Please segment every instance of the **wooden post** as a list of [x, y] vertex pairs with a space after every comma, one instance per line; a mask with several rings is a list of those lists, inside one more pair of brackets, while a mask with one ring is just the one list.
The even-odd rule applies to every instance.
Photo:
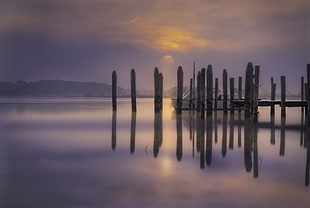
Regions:
[[259, 91], [259, 82], [260, 70], [260, 66], [255, 66], [255, 70], [254, 83], [254, 94], [253, 99], [254, 97], [253, 110], [254, 114], [258, 115], [258, 107]]
[[[276, 83], [275, 85], [274, 80], [272, 76], [271, 79], [271, 101], [274, 101], [275, 100], [276, 90]], [[275, 111], [275, 106], [273, 105], [271, 105], [270, 112], [271, 115], [274, 115]]]
[[206, 95], [205, 90], [205, 84], [206, 70], [207, 69], [203, 68], [202, 67], [200, 77], [201, 81], [200, 79], [201, 95], [201, 118], [204, 119], [205, 115], [205, 93]]
[[234, 98], [234, 78], [230, 78], [230, 106], [231, 106], [230, 110], [231, 114], [234, 114], [234, 102], [233, 104]]
[[197, 109], [197, 112], [199, 112], [201, 107], [201, 86], [200, 86], [201, 84], [200, 80], [201, 72], [199, 71], [197, 75], [197, 101], [196, 105]]
[[183, 70], [181, 66], [178, 67], [177, 76], [177, 114], [181, 114], [182, 112], [182, 106], [183, 90]]
[[163, 75], [161, 72], [159, 75], [159, 107], [161, 111], [163, 107]]
[[252, 104], [253, 82], [253, 66], [251, 62], [250, 61], [247, 65], [246, 73], [245, 86], [245, 107], [244, 105], [245, 111], [245, 117], [249, 117], [251, 113]]
[[215, 78], [215, 96], [214, 100], [215, 102], [214, 106], [214, 110], [217, 111], [218, 97], [218, 78]]
[[[238, 77], [238, 100], [240, 100], [241, 102], [242, 98], [242, 77]], [[239, 106], [238, 111], [241, 112], [241, 107], [240, 108]]]
[[285, 105], [286, 97], [286, 89], [285, 76], [281, 76], [281, 115], [282, 117], [286, 115]]
[[307, 118], [308, 116], [307, 120], [307, 122], [308, 120], [307, 125], [310, 125], [310, 64], [307, 64], [307, 92], [306, 97], [308, 98], [307, 101], [308, 105], [307, 106]]
[[[301, 80], [301, 101], [304, 101], [304, 78], [302, 75]], [[304, 107], [302, 107], [301, 110], [302, 114], [304, 111]]]
[[112, 76], [112, 101], [113, 111], [116, 111], [117, 109], [117, 78], [116, 71], [113, 71]]
[[193, 80], [191, 77], [190, 82], [190, 97], [189, 106], [189, 110], [192, 110], [193, 108]]
[[213, 103], [213, 78], [212, 65], [208, 65], [207, 72], [207, 114], [208, 116], [212, 115]]
[[223, 75], [223, 108], [224, 114], [227, 114], [227, 95], [228, 97], [227, 92], [227, 75], [228, 77], [227, 72], [225, 68], [223, 71], [222, 77]]
[[193, 84], [193, 87], [192, 85], [193, 89], [192, 93], [193, 105], [193, 109], [195, 109], [196, 103], [195, 90], [196, 92], [195, 87], [196, 89], [195, 81], [196, 77], [195, 76], [195, 61], [193, 64], [193, 79], [192, 77], [193, 81], [192, 80]]
[[116, 146], [116, 130], [117, 126], [116, 128], [117, 121], [116, 123], [117, 117], [117, 112], [116, 110], [112, 112], [112, 131], [111, 146], [113, 151], [115, 150]]
[[136, 78], [135, 69], [132, 69], [131, 72], [131, 98], [132, 108], [132, 112], [136, 112]]
[[155, 112], [159, 112], [160, 111], [159, 100], [159, 89], [160, 91], [159, 86], [159, 71], [157, 67], [155, 67], [154, 74], [154, 110]]
[[238, 99], [241, 100], [242, 100], [242, 77], [238, 77]]

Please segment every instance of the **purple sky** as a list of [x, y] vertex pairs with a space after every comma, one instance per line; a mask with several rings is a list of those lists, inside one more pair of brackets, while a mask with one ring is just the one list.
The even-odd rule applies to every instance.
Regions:
[[261, 82], [264, 88], [269, 89], [270, 77], [274, 75], [276, 83], [280, 83], [280, 75], [287, 75], [287, 88], [291, 91], [299, 91], [300, 77], [306, 75], [306, 64], [310, 62], [310, 8], [308, 0], [238, 0], [234, 1], [224, 0], [160, 0], [154, 1], [140, 0], [0, 0], [0, 81], [15, 81], [20, 79], [27, 81], [36, 81], [44, 79], [55, 79], [102, 82], [110, 84], [112, 71], [116, 70], [118, 74], [118, 81], [120, 86], [129, 88], [130, 72], [131, 68], [135, 68], [137, 73], [137, 89], [152, 89], [154, 67], [158, 66], [164, 77], [165, 88], [174, 87], [177, 67], [181, 65], [185, 71], [185, 81], [189, 82], [193, 61], [196, 61], [197, 70], [212, 63], [215, 77], [220, 77], [224, 68], [228, 70], [228, 74], [233, 77], [244, 76], [247, 62], [251, 61], [256, 65], [260, 65], [262, 75]]

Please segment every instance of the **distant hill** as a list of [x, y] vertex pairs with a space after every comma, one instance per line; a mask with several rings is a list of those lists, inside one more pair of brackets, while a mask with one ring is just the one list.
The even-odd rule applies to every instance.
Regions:
[[[111, 85], [103, 84], [105, 83], [85, 82], [72, 81], [56, 80], [41, 80], [43, 81], [33, 82], [18, 81], [16, 82], [0, 82], [0, 96], [10, 97], [15, 96], [23, 96], [46, 97], [53, 97], [57, 96], [64, 97], [72, 96], [95, 97], [110, 97], [111, 95], [112, 89]], [[117, 91], [118, 96], [123, 97], [130, 96], [130, 90], [125, 89], [118, 86]]]

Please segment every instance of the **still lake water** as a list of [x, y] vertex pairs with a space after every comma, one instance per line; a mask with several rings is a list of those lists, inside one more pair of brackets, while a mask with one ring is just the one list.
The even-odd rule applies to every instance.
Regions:
[[113, 115], [110, 99], [100, 98], [46, 98], [36, 99], [0, 99], [0, 206], [5, 208], [18, 207], [55, 207], [59, 208], [78, 207], [310, 207], [309, 166], [310, 152], [300, 108], [288, 108], [286, 119], [280, 119], [280, 109], [276, 108], [275, 120], [270, 119], [269, 108], [261, 108], [257, 124], [244, 119], [243, 113], [224, 116], [220, 111], [210, 119], [202, 120], [193, 113], [183, 112], [182, 116], [176, 116], [168, 98], [165, 100], [162, 114], [153, 115], [153, 99], [137, 99], [137, 114], [131, 114], [130, 99], [119, 99], [117, 113]]

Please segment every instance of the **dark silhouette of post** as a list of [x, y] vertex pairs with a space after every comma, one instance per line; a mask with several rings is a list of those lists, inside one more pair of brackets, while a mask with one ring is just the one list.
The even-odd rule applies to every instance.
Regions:
[[234, 78], [230, 78], [229, 81], [230, 79], [230, 107], [231, 105], [230, 109], [230, 113], [233, 114], [234, 114], [234, 103], [233, 105], [234, 99]]
[[208, 116], [212, 115], [213, 105], [213, 78], [212, 65], [208, 65], [207, 72], [207, 116]]
[[116, 124], [117, 112], [115, 111], [113, 111], [112, 116], [112, 132], [111, 136], [112, 134], [111, 142], [112, 150], [114, 151], [116, 148]]
[[192, 110], [194, 108], [193, 103], [194, 102], [193, 99], [193, 80], [191, 77], [190, 82], [190, 95], [189, 106], [189, 110]]
[[192, 86], [192, 98], [193, 100], [192, 105], [192, 109], [195, 109], [196, 105], [196, 92], [195, 94], [196, 90], [195, 79], [196, 79], [195, 74], [195, 62], [193, 62], [193, 71]]
[[306, 128], [305, 137], [305, 143], [307, 150], [306, 164], [305, 179], [305, 186], [309, 186], [309, 182], [310, 176], [309, 171], [310, 173], [310, 143], [309, 132], [308, 128]]
[[205, 96], [206, 94], [205, 89], [206, 89], [205, 85], [206, 73], [206, 69], [204, 68], [201, 69], [200, 79], [201, 95], [201, 118], [204, 119], [205, 115]]
[[286, 114], [285, 104], [286, 100], [286, 87], [285, 76], [281, 76], [281, 117], [285, 116]]
[[[271, 78], [271, 101], [274, 101], [276, 96], [276, 83], [275, 85], [274, 80], [272, 76]], [[275, 104], [271, 105], [270, 112], [271, 115], [274, 115], [275, 111], [275, 106], [273, 105]]]
[[196, 103], [197, 107], [196, 105], [197, 109], [197, 112], [200, 112], [201, 104], [201, 80], [200, 75], [201, 77], [201, 73], [202, 72], [198, 71], [197, 78], [197, 105]]
[[154, 71], [154, 109], [155, 113], [159, 112], [160, 110], [160, 89], [159, 85], [160, 85], [159, 71], [157, 67], [156, 67]]
[[228, 110], [227, 112], [227, 95], [228, 97], [227, 92], [227, 75], [228, 77], [227, 72], [225, 68], [223, 71], [222, 77], [223, 81], [222, 85], [223, 83], [223, 110], [224, 114], [227, 114]]
[[215, 90], [214, 103], [215, 101], [214, 106], [214, 110], [217, 111], [218, 105], [218, 89], [219, 91], [218, 86], [218, 78], [215, 78]]
[[163, 74], [161, 73], [159, 73], [159, 109], [162, 110], [163, 108]]
[[254, 119], [257, 119], [258, 110], [258, 106], [259, 92], [259, 82], [260, 70], [260, 66], [255, 66], [254, 84], [254, 89], [253, 93], [254, 91], [253, 98], [253, 111], [255, 115], [256, 118]]
[[131, 121], [131, 127], [130, 142], [130, 151], [132, 155], [135, 151], [135, 140], [136, 124], [136, 112], [132, 112]]
[[179, 66], [177, 72], [177, 114], [181, 114], [182, 112], [182, 106], [183, 90], [183, 70], [181, 66]]
[[218, 138], [218, 130], [217, 115], [217, 111], [215, 111], [214, 114], [213, 118], [214, 116], [214, 140], [215, 144], [217, 144]]
[[112, 76], [112, 101], [113, 111], [116, 111], [117, 109], [117, 78], [116, 71], [113, 71]]
[[245, 88], [245, 104], [244, 109], [245, 107], [245, 113], [244, 113], [246, 118], [250, 116], [252, 107], [253, 89], [253, 65], [250, 61], [247, 65], [246, 71]]
[[307, 90], [306, 88], [307, 92], [306, 96], [307, 98], [307, 111], [306, 109], [307, 113], [307, 124], [309, 127], [310, 123], [310, 101], [309, 97], [310, 99], [310, 93], [309, 95], [310, 91], [310, 64], [307, 64]]
[[176, 157], [178, 161], [181, 161], [182, 159], [182, 149], [183, 151], [182, 142], [182, 115], [180, 114], [176, 114], [176, 122], [177, 134], [177, 138], [176, 153]]
[[[238, 100], [242, 100], [242, 77], [238, 77]], [[240, 108], [239, 106], [238, 111], [241, 112], [241, 107]]]
[[[304, 101], [304, 78], [302, 75], [301, 80], [301, 90], [300, 97], [301, 101]], [[301, 107], [301, 111], [303, 114], [304, 110], [304, 107]]]
[[131, 72], [131, 100], [132, 108], [132, 112], [136, 112], [137, 108], [136, 110], [136, 76], [135, 69], [132, 69]]

